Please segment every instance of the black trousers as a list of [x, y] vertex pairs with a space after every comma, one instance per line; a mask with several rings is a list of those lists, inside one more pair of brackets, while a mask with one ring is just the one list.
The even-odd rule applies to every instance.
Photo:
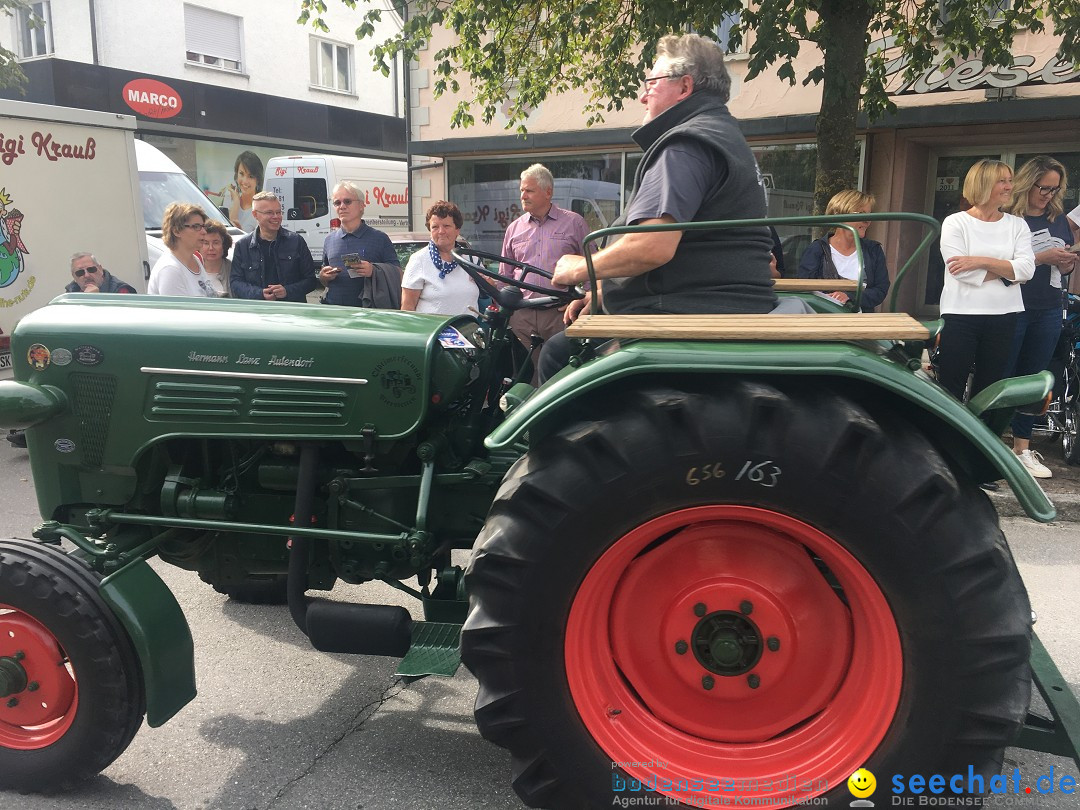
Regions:
[[975, 395], [991, 384], [1005, 377], [1009, 372], [1018, 313], [995, 315], [943, 314], [944, 326], [941, 334], [938, 379], [941, 384], [958, 399], [963, 400], [968, 377], [974, 368], [971, 396]]

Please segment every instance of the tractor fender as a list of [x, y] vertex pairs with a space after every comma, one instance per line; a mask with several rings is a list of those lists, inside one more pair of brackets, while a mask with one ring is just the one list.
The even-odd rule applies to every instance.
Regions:
[[905, 401], [903, 414], [918, 418], [921, 428], [939, 443], [943, 452], [979, 482], [1005, 478], [1027, 514], [1036, 521], [1051, 522], [1056, 516], [1056, 508], [1019, 460], [977, 414], [996, 408], [1010, 408], [1046, 397], [1054, 381], [1048, 372], [1002, 381], [986, 399], [973, 402], [974, 410], [962, 404], [922, 372], [913, 372], [897, 360], [884, 356], [892, 344], [878, 341], [819, 343], [793, 342], [700, 342], [643, 340], [624, 343], [575, 369], [566, 369], [512, 411], [484, 442], [489, 451], [503, 449], [521, 440], [527, 430], [534, 441], [551, 424], [561, 424], [560, 411], [585, 398], [593, 398], [607, 386], [639, 377], [644, 385], [651, 378], [664, 377], [667, 385], [677, 376], [734, 375], [759, 378], [780, 377], [812, 377], [825, 386], [832, 380], [853, 382]]
[[103, 579], [99, 586], [99, 593], [113, 611], [128, 633], [138, 655], [146, 693], [146, 719], [149, 726], [158, 727], [166, 722], [195, 697], [194, 646], [190, 630], [180, 606], [169, 588], [144, 559], [138, 559]]

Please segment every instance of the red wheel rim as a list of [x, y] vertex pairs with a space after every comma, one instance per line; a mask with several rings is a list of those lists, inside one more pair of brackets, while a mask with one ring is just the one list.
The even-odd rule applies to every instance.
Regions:
[[[878, 747], [893, 720], [900, 695], [903, 659], [896, 623], [881, 590], [862, 564], [832, 538], [797, 519], [763, 509], [739, 506], [706, 506], [680, 510], [650, 521], [615, 541], [586, 575], [571, 607], [565, 639], [566, 672], [572, 699], [590, 735], [613, 762], [644, 788], [691, 805], [708, 806], [738, 796], [762, 800], [773, 807], [787, 806], [842, 786]], [[822, 561], [832, 579], [828, 579], [810, 554]], [[613, 769], [613, 791], [623, 778]], [[829, 581], [842, 588], [842, 600]]]
[[33, 750], [51, 745], [67, 733], [77, 713], [78, 691], [74, 674], [63, 648], [45, 626], [30, 616], [14, 608], [0, 604], [0, 657], [15, 660], [25, 673], [27, 686], [16, 693], [0, 698], [0, 746], [17, 750]]

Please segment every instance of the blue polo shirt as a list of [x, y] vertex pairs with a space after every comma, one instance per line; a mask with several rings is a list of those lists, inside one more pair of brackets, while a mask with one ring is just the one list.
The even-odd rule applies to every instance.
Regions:
[[342, 257], [351, 253], [357, 253], [362, 260], [374, 263], [386, 263], [401, 267], [397, 255], [388, 236], [382, 232], [374, 229], [362, 222], [357, 230], [349, 232], [340, 227], [329, 234], [324, 241], [323, 265], [340, 268], [342, 272], [328, 284], [324, 303], [348, 306], [361, 306], [360, 297], [363, 287], [363, 279], [349, 277]]

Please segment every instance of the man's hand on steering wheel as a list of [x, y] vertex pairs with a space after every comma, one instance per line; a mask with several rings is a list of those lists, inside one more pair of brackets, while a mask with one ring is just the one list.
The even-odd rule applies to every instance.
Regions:
[[[494, 254], [469, 248], [459, 247], [453, 251], [454, 258], [474, 279], [483, 291], [507, 309], [521, 309], [558, 303], [564, 305], [584, 299], [584, 293], [574, 288], [561, 289], [542, 286], [525, 280], [532, 274], [551, 280], [552, 273], [530, 264]], [[523, 271], [521, 279], [505, 276], [490, 270], [483, 264], [484, 260], [513, 266]], [[507, 295], [507, 290], [498, 288], [491, 282], [536, 293], [544, 298], [538, 299], [527, 299], [520, 297], [518, 293]]]

